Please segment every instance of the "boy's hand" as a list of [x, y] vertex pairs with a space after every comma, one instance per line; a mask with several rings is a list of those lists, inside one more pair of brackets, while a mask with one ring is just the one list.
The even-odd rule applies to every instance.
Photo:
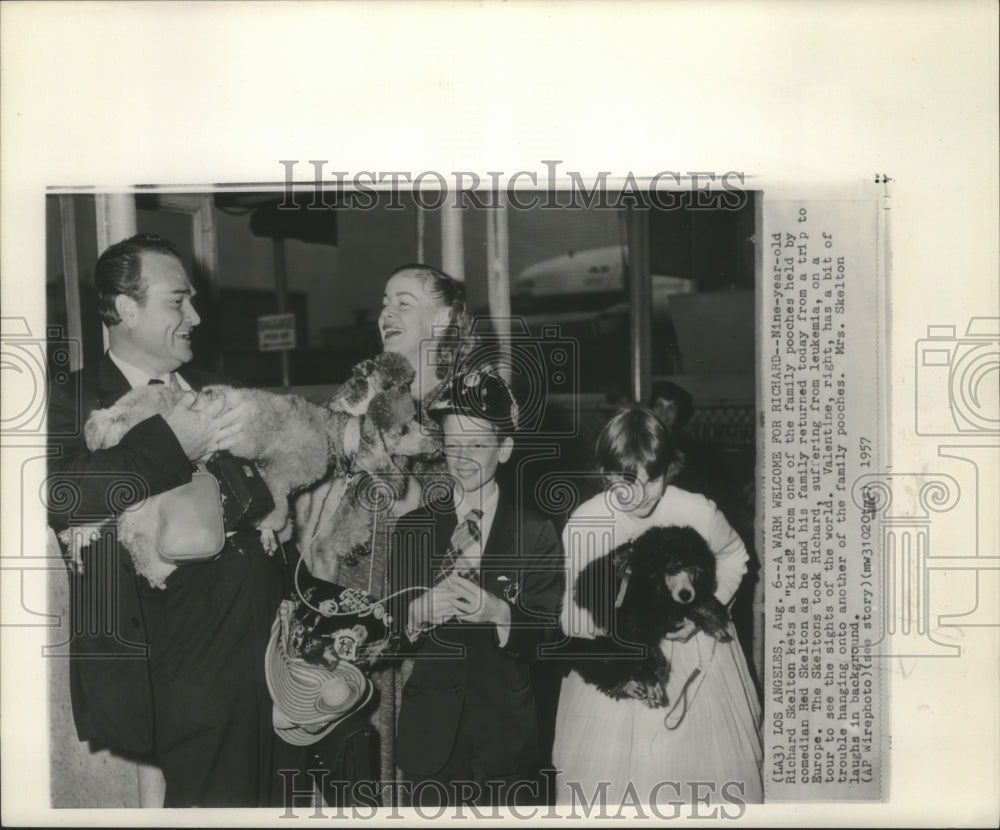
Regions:
[[457, 611], [450, 591], [443, 586], [439, 586], [432, 590], [428, 590], [412, 601], [409, 606], [407, 618], [407, 628], [413, 632], [418, 632], [446, 621], [456, 616]]
[[510, 624], [510, 607], [505, 601], [486, 591], [478, 585], [462, 577], [452, 574], [441, 583], [441, 587], [446, 587], [449, 591], [458, 619], [468, 622], [479, 623], [493, 623], [501, 625]]

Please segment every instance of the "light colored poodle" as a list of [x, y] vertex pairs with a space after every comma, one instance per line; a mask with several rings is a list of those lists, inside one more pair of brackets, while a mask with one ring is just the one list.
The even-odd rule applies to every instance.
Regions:
[[[211, 405], [223, 397], [222, 413], [244, 402], [253, 414], [248, 421], [252, 428], [243, 432], [231, 454], [255, 461], [273, 497], [276, 508], [257, 525], [266, 549], [273, 554], [278, 542], [291, 538], [292, 526], [289, 516], [289, 497], [332, 473], [352, 469], [356, 464], [384, 468], [386, 459], [417, 454], [428, 449], [412, 413], [397, 412], [395, 407], [375, 426], [346, 412], [312, 404], [301, 397], [218, 385], [206, 387], [199, 392], [196, 409]], [[135, 388], [110, 408], [93, 412], [85, 425], [85, 440], [90, 451], [115, 446], [134, 425], [156, 414], [165, 415], [171, 411], [183, 393], [162, 385]], [[146, 499], [116, 516], [118, 538], [132, 556], [137, 571], [155, 587], [165, 588], [164, 580], [178, 566], [160, 557], [156, 544], [161, 494]], [[98, 526], [71, 527], [59, 534], [69, 551], [71, 566], [82, 569], [80, 551], [114, 518]]]

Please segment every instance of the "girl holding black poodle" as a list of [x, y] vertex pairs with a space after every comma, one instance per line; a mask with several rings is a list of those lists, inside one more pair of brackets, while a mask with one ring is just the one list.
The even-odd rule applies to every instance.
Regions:
[[[760, 704], [732, 622], [727, 622], [729, 641], [702, 630], [690, 619], [677, 630], [666, 635], [659, 646], [671, 669], [666, 685], [633, 683], [625, 700], [607, 696], [572, 670], [563, 682], [559, 703], [553, 758], [557, 773], [558, 804], [589, 803], [596, 797], [613, 805], [638, 802], [665, 806], [694, 803], [737, 804], [762, 802]], [[716, 559], [716, 599], [728, 607], [747, 571], [748, 554], [741, 540], [712, 501], [669, 484], [683, 461], [666, 427], [647, 409], [633, 408], [620, 411], [603, 429], [597, 441], [596, 462], [606, 484], [603, 492], [581, 504], [569, 519], [562, 535], [568, 568], [561, 623], [566, 635], [590, 639], [605, 635], [575, 595], [576, 577], [588, 563], [656, 526], [690, 526], [704, 538]]]

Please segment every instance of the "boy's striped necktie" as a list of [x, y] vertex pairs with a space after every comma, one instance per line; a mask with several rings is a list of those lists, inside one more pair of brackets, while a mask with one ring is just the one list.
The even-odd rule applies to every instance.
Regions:
[[454, 573], [478, 584], [479, 570], [467, 554], [480, 544], [481, 538], [479, 523], [483, 516], [483, 511], [478, 509], [471, 509], [466, 514], [462, 522], [457, 525], [451, 537], [450, 547], [444, 556], [442, 564], [434, 583], [438, 584], [447, 576]]

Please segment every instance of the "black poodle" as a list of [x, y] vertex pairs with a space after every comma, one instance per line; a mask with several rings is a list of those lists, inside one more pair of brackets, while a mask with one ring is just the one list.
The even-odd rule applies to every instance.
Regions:
[[[732, 638], [727, 632], [729, 616], [725, 607], [715, 598], [716, 581], [715, 558], [703, 537], [691, 527], [652, 527], [635, 539], [590, 562], [579, 574], [574, 585], [575, 603], [589, 611], [597, 625], [609, 635], [591, 640], [572, 638], [558, 650], [560, 655], [572, 655], [572, 665], [584, 680], [614, 699], [633, 697], [625, 691], [632, 681], [664, 688], [671, 669], [659, 646], [665, 635], [679, 629], [688, 618], [700, 629], [724, 643]], [[665, 695], [652, 703], [666, 705]]]

